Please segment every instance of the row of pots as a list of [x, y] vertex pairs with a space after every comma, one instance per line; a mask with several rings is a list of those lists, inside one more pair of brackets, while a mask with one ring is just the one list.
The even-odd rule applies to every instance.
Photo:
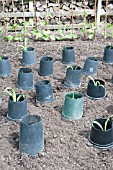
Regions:
[[[45, 56], [41, 58], [40, 63], [39, 74], [42, 76], [47, 76], [53, 74], [53, 59], [54, 58]], [[88, 57], [85, 62], [83, 70], [83, 73], [87, 75], [93, 75], [97, 74], [98, 64], [98, 59], [94, 57]], [[36, 63], [36, 54], [34, 48], [30, 47], [26, 49], [28, 50], [27, 51], [23, 51], [22, 63], [27, 66], [31, 65]], [[62, 51], [62, 63], [65, 64], [74, 64], [75, 62], [75, 55], [74, 48], [72, 47], [65, 47]], [[0, 64], [0, 76], [3, 77], [4, 77], [11, 74], [11, 69], [8, 57], [1, 57]], [[107, 63], [112, 64], [113, 62], [113, 50], [112, 46], [106, 46], [104, 52], [104, 54], [103, 61]]]
[[[23, 95], [19, 102], [13, 102], [11, 98], [12, 97], [9, 97], [8, 108], [8, 117], [11, 121], [12, 120], [9, 116], [15, 115], [16, 116], [21, 115], [21, 117], [18, 117], [17, 121], [20, 121], [20, 129], [19, 146], [19, 150], [33, 156], [37, 154], [42, 151], [44, 147], [44, 143], [43, 126], [41, 117], [37, 115], [29, 115], [27, 111], [27, 106], [26, 97], [23, 98]], [[64, 104], [62, 111], [62, 118], [68, 120], [74, 120], [82, 118], [83, 112], [83, 107], [84, 99], [83, 94], [78, 92], [71, 91], [67, 93], [66, 92]], [[97, 124], [92, 123], [89, 137], [89, 141], [99, 148], [107, 148], [112, 146], [113, 144], [113, 129], [112, 122], [110, 119], [107, 124], [106, 131], [101, 129]], [[98, 119], [94, 120], [97, 121], [102, 125], [100, 126], [104, 127], [106, 119]], [[15, 117], [13, 120], [16, 120]], [[14, 114], [13, 112], [14, 110]], [[24, 116], [23, 114], [24, 112]]]

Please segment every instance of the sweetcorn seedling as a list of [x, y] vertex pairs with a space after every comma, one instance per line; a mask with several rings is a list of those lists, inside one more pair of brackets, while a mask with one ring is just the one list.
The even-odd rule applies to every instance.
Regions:
[[24, 45], [20, 45], [18, 46], [23, 48], [23, 51], [27, 51], [28, 45], [28, 40], [30, 39], [26, 38], [24, 40]]
[[[17, 102], [20, 101], [21, 97], [25, 98], [25, 95], [21, 94], [17, 97], [16, 93], [14, 89], [15, 88], [7, 87], [6, 87], [4, 91], [6, 93], [10, 96], [12, 97], [13, 102]], [[10, 93], [10, 91], [11, 91], [11, 92]]]
[[104, 89], [104, 85], [101, 84], [100, 81], [94, 80], [94, 78], [90, 76], [88, 76], [85, 78], [92, 80], [92, 81], [95, 87], [96, 86], [102, 86]]
[[102, 126], [99, 122], [95, 120], [92, 122], [92, 126], [94, 126], [95, 123], [102, 131], [106, 131], [107, 130], [107, 126], [110, 119], [111, 117], [112, 119], [113, 115], [111, 115], [111, 116], [107, 118], [104, 124], [104, 126]]

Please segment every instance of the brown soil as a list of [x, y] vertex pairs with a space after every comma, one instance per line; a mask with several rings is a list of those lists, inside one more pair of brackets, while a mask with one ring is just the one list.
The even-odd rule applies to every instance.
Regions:
[[[91, 123], [95, 118], [106, 117], [113, 114], [113, 86], [109, 81], [112, 75], [112, 66], [102, 63], [104, 48], [107, 44], [113, 44], [113, 39], [103, 39], [99, 37], [97, 41], [84, 41], [80, 39], [76, 39], [75, 41], [47, 42], [35, 42], [31, 40], [29, 43], [29, 46], [34, 46], [36, 50], [37, 56], [37, 64], [30, 67], [33, 69], [34, 79], [34, 85], [37, 80], [48, 79], [50, 80], [52, 85], [55, 98], [54, 104], [39, 105], [37, 108], [35, 105], [35, 89], [28, 91], [17, 89], [16, 86], [18, 71], [19, 67], [23, 67], [21, 63], [21, 50], [19, 54], [16, 54], [16, 48], [19, 43], [8, 43], [3, 40], [0, 43], [0, 53], [9, 57], [12, 69], [12, 76], [4, 79], [1, 78], [0, 81], [1, 91], [3, 92], [4, 88], [8, 86], [16, 88], [17, 92], [26, 94], [28, 103], [28, 114], [40, 115], [43, 119], [45, 147], [43, 152], [34, 157], [29, 156], [23, 153], [19, 153], [19, 123], [15, 122], [8, 121], [6, 116], [8, 107], [8, 96], [5, 94], [3, 94], [3, 100], [2, 105], [0, 108], [0, 164], [1, 170], [89, 170], [113, 170], [113, 149], [105, 149], [107, 150], [98, 149], [91, 144], [88, 139], [89, 133], [90, 133]], [[84, 95], [84, 113], [82, 119], [74, 121], [66, 121], [62, 120], [61, 115], [65, 94], [67, 92], [72, 90], [64, 87], [62, 82], [65, 77], [66, 70], [66, 66], [61, 63], [62, 53], [61, 55], [61, 50], [57, 50], [60, 45], [61, 47], [68, 46], [74, 46], [76, 55], [76, 64], [82, 67], [87, 56], [95, 56], [99, 58], [99, 68], [97, 78], [106, 80], [106, 97], [102, 100], [97, 101], [89, 99]], [[39, 63], [41, 55], [48, 55], [54, 57], [54, 73], [53, 77], [40, 77], [38, 74]], [[73, 91], [79, 91], [85, 94], [87, 83], [84, 76], [82, 79], [81, 87]]]

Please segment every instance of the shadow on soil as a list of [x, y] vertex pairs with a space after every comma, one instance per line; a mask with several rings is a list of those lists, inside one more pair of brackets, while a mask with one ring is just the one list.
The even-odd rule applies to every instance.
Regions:
[[0, 115], [6, 117], [7, 117], [7, 109], [1, 108], [0, 109]]
[[113, 106], [111, 105], [110, 105], [106, 107], [107, 112], [111, 115], [112, 113], [113, 115]]
[[80, 131], [79, 134], [80, 135], [88, 139], [89, 138], [90, 130], [82, 130], [84, 131]]
[[13, 148], [19, 149], [19, 134], [17, 133], [11, 133], [9, 136], [9, 140], [8, 138], [9, 143], [13, 146]]

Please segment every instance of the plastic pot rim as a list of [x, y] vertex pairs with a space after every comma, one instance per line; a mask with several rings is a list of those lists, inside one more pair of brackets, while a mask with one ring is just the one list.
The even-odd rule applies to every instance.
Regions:
[[56, 99], [55, 98], [54, 96], [51, 100], [45, 101], [44, 102], [36, 100], [36, 103], [44, 104], [52, 102]]
[[77, 118], [70, 117], [64, 114], [62, 110], [62, 115], [63, 117], [62, 118], [66, 120], [73, 121], [74, 120], [78, 120], [82, 118], [82, 116], [80, 117], [75, 117]]
[[105, 98], [106, 97], [106, 93], [103, 97], [95, 98], [87, 95], [87, 91], [85, 94], [86, 98], [87, 97], [90, 99], [96, 100], [100, 100]]
[[106, 64], [111, 64], [112, 66], [113, 62], [113, 61], [111, 62], [110, 60], [110, 62], [103, 59], [103, 62]]
[[16, 85], [19, 89], [28, 90], [32, 90], [34, 87], [34, 85], [30, 87], [26, 88], [18, 86], [17, 82]]
[[40, 76], [49, 76], [54, 74], [55, 73], [49, 74], [41, 74], [39, 70], [38, 73]]
[[[19, 119], [14, 118], [16, 119], [14, 119], [8, 116], [8, 113], [7, 115], [7, 119], [10, 121], [15, 121], [20, 122], [21, 120], [21, 118]], [[28, 115], [29, 115], [28, 111], [27, 114]], [[24, 116], [23, 115], [23, 117], [24, 117]]]
[[62, 48], [64, 49], [62, 50], [73, 50], [75, 48], [72, 46], [67, 46]]
[[[42, 56], [40, 59], [40, 61], [49, 62], [53, 62], [53, 58], [50, 56]], [[47, 58], [47, 59], [51, 59], [49, 60], [42, 60]]]
[[[67, 98], [71, 100], [75, 100], [75, 101], [79, 99], [82, 99], [84, 96], [81, 92], [69, 91], [67, 93], [66, 91], [65, 98]], [[75, 97], [74, 99], [69, 97], [69, 96], [66, 95], [71, 94], [74, 92], [74, 94], [80, 95], [81, 96], [76, 99]]]
[[[42, 122], [42, 117], [38, 115], [34, 115], [26, 114], [28, 115], [24, 115], [20, 120], [20, 123], [22, 123], [28, 126], [32, 126], [38, 123]], [[31, 116], [40, 117], [41, 120], [38, 122], [34, 124], [30, 124], [30, 125], [24, 122], [23, 123], [23, 118], [28, 117], [26, 116]]]
[[17, 92], [16, 97], [20, 95], [24, 95], [24, 99], [21, 101], [17, 101], [15, 102], [12, 100], [11, 99], [12, 96], [9, 96], [9, 100], [13, 103], [21, 103], [25, 101], [26, 99], [27, 101], [27, 99], [25, 94], [18, 94]]
[[64, 86], [68, 88], [79, 88], [81, 85], [81, 83], [77, 84], [79, 85], [72, 83], [69, 84], [65, 82], [65, 79], [64, 81]]
[[[98, 64], [98, 58], [96, 57], [92, 57], [90, 56], [86, 58], [87, 61], [87, 59], [93, 62], [97, 62]], [[95, 59], [97, 60], [92, 60]]]
[[22, 64], [26, 66], [30, 66], [31, 65], [36, 64], [36, 62], [28, 64], [27, 64], [22, 61]]
[[90, 134], [88, 138], [91, 143], [96, 147], [102, 149], [106, 149], [112, 147], [113, 147], [113, 142], [109, 144], [105, 145], [101, 145], [92, 141], [90, 138]]

